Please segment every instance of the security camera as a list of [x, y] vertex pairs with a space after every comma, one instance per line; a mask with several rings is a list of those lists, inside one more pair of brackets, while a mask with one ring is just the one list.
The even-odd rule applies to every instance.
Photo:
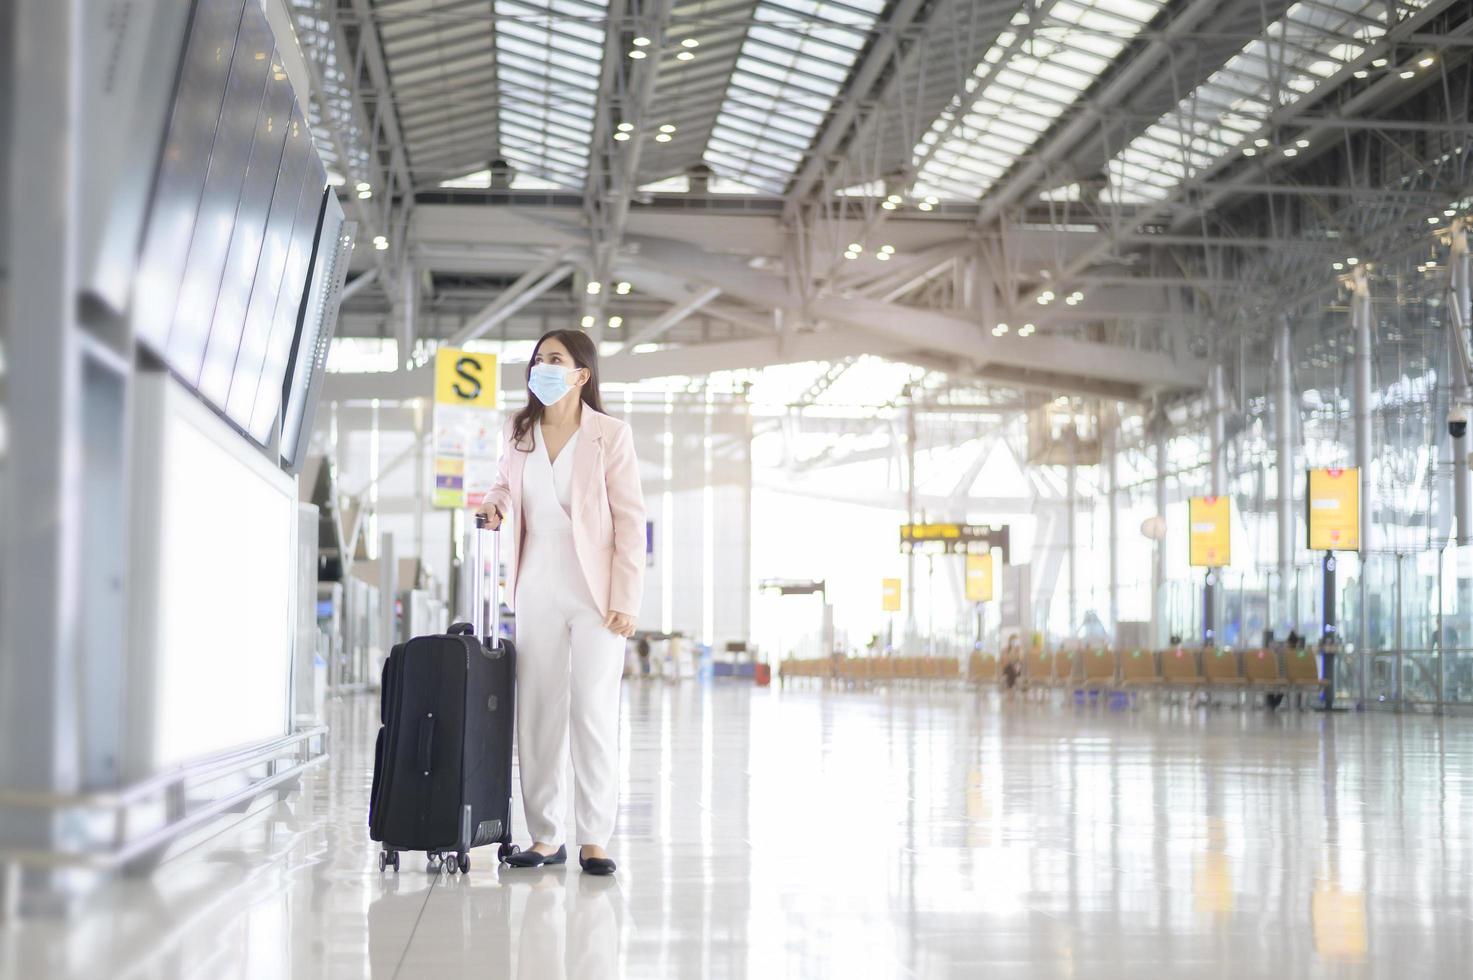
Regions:
[[1447, 422], [1448, 431], [1451, 437], [1455, 439], [1461, 438], [1468, 432], [1469, 412], [1467, 405], [1453, 405], [1449, 412]]

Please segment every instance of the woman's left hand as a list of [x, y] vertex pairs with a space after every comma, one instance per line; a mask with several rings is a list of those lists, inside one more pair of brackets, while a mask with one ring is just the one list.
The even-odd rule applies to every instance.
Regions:
[[634, 619], [631, 615], [617, 611], [610, 611], [604, 622], [605, 628], [615, 634], [627, 638], [632, 637], [635, 628]]

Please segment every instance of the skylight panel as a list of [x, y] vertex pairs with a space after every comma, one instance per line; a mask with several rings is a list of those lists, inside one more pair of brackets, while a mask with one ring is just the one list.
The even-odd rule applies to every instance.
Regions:
[[503, 155], [528, 175], [564, 187], [579, 187], [586, 177], [603, 50], [603, 29], [607, 0], [494, 0], [496, 19], [497, 74]]
[[[1382, 0], [1320, 0], [1296, 3], [1260, 37], [1253, 40], [1127, 147], [1109, 165], [1112, 198], [1126, 204], [1161, 200], [1173, 188], [1237, 150], [1266, 124], [1269, 114], [1280, 106], [1290, 106], [1319, 87], [1386, 34], [1387, 4]], [[1420, 9], [1426, 0], [1402, 0], [1399, 7]]]
[[1060, 0], [1034, 21], [1026, 11], [1020, 12], [976, 66], [964, 96], [954, 99], [915, 147], [916, 193], [975, 200], [984, 195], [1080, 97], [1164, 6], [1165, 0]]
[[883, 5], [883, 0], [782, 0], [761, 0], [740, 50], [703, 158], [717, 173], [769, 193], [781, 193], [792, 178], [849, 75]]

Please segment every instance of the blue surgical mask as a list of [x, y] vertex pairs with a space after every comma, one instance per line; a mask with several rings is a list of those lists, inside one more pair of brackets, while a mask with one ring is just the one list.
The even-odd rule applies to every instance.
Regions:
[[575, 369], [566, 369], [552, 364], [540, 363], [532, 367], [528, 382], [528, 389], [546, 406], [551, 406], [566, 396], [573, 386], [567, 378]]

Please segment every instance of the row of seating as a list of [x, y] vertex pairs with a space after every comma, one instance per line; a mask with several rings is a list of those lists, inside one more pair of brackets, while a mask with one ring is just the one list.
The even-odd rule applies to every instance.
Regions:
[[780, 663], [779, 676], [782, 683], [790, 679], [802, 678], [842, 682], [852, 685], [865, 685], [876, 682], [901, 681], [958, 681], [962, 679], [960, 659], [953, 657], [876, 657], [870, 658], [785, 659]]
[[[1299, 648], [1282, 651], [1263, 649], [1241, 651], [1176, 647], [1158, 652], [1142, 650], [1117, 651], [1095, 647], [1069, 653], [1035, 649], [1024, 658], [1018, 684], [1023, 689], [1075, 688], [1090, 689], [1250, 689], [1269, 693], [1322, 688], [1315, 657], [1310, 650]], [[953, 657], [899, 657], [837, 658], [821, 659], [785, 659], [779, 665], [780, 682], [801, 678], [845, 683], [852, 686], [897, 681], [955, 681], [963, 678], [961, 660]], [[976, 652], [966, 662], [965, 680], [974, 684], [993, 684], [1002, 681], [1001, 665], [995, 654]]]
[[[1283, 651], [1260, 649], [1241, 651], [1176, 647], [1158, 652], [1137, 649], [1123, 652], [1096, 648], [1073, 652], [1034, 651], [1024, 658], [1020, 685], [1025, 688], [1161, 688], [1249, 688], [1271, 692], [1324, 687], [1313, 652], [1302, 647]], [[969, 659], [967, 675], [970, 682], [978, 684], [999, 682], [1003, 675], [996, 655], [975, 652]]]

